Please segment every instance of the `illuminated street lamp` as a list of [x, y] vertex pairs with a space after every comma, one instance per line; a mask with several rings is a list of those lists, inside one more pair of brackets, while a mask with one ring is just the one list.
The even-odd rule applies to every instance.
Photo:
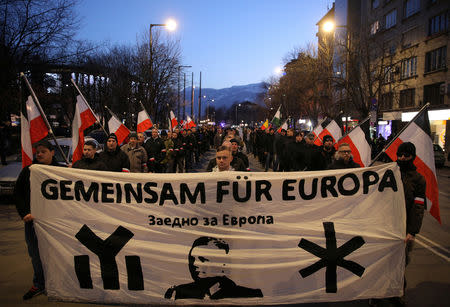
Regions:
[[238, 104], [237, 106], [236, 104], [235, 111], [236, 119], [235, 117], [236, 120], [236, 125], [238, 125], [238, 107], [242, 106], [240, 105], [242, 104]]
[[[323, 24], [322, 29], [323, 31], [329, 33], [333, 32], [337, 28], [342, 28], [346, 29], [346, 50], [345, 71], [345, 83], [346, 101], [344, 106], [345, 122], [345, 128], [347, 132], [348, 126], [348, 117], [347, 110], [349, 98], [348, 88], [349, 68], [349, 64], [350, 58], [349, 60], [350, 52], [350, 38], [347, 25], [337, 25], [333, 22], [331, 21], [327, 21]], [[342, 89], [341, 91], [340, 90], [342, 96]], [[335, 73], [338, 74], [338, 72]]]
[[[153, 51], [152, 32], [152, 28], [157, 26], [162, 27], [166, 27], [169, 31], [173, 31], [175, 30], [177, 25], [175, 21], [173, 19], [169, 19], [163, 24], [150, 24], [149, 33], [150, 38], [149, 39], [149, 43], [150, 63], [150, 86], [153, 87]], [[156, 112], [157, 108], [155, 106], [155, 121], [156, 119]]]

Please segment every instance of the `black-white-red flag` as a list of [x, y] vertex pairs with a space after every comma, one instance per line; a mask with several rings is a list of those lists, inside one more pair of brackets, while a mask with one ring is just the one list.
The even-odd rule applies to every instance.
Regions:
[[417, 171], [426, 179], [426, 188], [427, 208], [432, 216], [438, 220], [441, 224], [439, 204], [439, 192], [437, 182], [433, 147], [430, 125], [428, 115], [428, 108], [424, 108], [409, 124], [386, 149], [385, 153], [394, 161], [398, 160], [396, 155], [398, 147], [404, 142], [410, 142], [414, 144], [416, 148], [416, 157], [413, 164], [417, 167]]
[[362, 167], [366, 167], [370, 165], [371, 161], [370, 133], [370, 123], [369, 118], [366, 118], [361, 124], [354, 128], [347, 134], [338, 141], [338, 145], [342, 143], [348, 143], [351, 149], [353, 157], [354, 162], [358, 163]]

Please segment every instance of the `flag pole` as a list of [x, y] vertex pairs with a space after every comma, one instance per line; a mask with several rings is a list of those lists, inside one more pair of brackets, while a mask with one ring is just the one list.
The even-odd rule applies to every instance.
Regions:
[[[352, 129], [352, 130], [360, 126], [366, 122], [366, 121], [370, 119], [370, 116], [367, 117], [356, 126]], [[349, 131], [345, 133], [337, 142], [338, 142], [348, 135], [351, 131]]]
[[56, 138], [50, 125], [40, 104], [38, 99], [27, 78], [23, 72], [21, 72], [20, 75], [24, 80], [27, 86], [31, 93], [33, 100], [39, 111], [55, 143], [62, 156], [67, 164], [68, 165], [70, 164], [64, 152], [58, 143]]
[[415, 121], [425, 110], [427, 110], [430, 104], [429, 102], [422, 107], [414, 117], [412, 120], [410, 120], [408, 124], [400, 130], [397, 134], [382, 150], [372, 161], [369, 166], [369, 167], [373, 165], [376, 161], [386, 150], [400, 135], [403, 131], [407, 129], [411, 123]]
[[100, 126], [106, 135], [108, 135], [104, 127], [100, 122], [96, 114], [90, 106], [86, 99], [76, 84], [76, 82], [71, 77], [71, 81], [73, 85], [81, 97], [92, 113], [96, 119], [97, 122]]

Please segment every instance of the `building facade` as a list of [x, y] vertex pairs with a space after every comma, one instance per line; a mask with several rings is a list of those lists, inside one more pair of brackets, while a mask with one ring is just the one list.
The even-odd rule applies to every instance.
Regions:
[[[393, 133], [397, 133], [425, 103], [430, 103], [430, 119], [433, 142], [449, 149], [450, 140], [446, 133], [450, 128], [450, 81], [448, 69], [450, 64], [447, 54], [449, 43], [449, 28], [450, 0], [336, 0], [333, 7], [336, 23], [343, 22], [338, 20], [338, 10], [347, 12], [346, 20], [360, 20], [360, 25], [359, 29], [352, 27], [352, 23], [348, 23], [347, 30], [352, 33], [359, 33], [360, 40], [363, 37], [371, 48], [371, 73], [375, 76], [372, 86], [373, 97], [366, 97], [373, 105], [373, 110], [378, 121], [378, 133], [386, 137]], [[353, 7], [359, 7], [359, 14], [355, 14]]]

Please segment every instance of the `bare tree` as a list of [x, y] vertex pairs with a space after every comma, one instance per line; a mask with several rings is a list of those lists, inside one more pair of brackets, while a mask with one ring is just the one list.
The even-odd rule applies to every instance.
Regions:
[[0, 92], [1, 106], [0, 113], [3, 118], [12, 111], [18, 111], [17, 96], [18, 98], [17, 79], [19, 71], [33, 71], [36, 67], [51, 64], [66, 62], [71, 59], [79, 52], [88, 50], [83, 43], [77, 42], [74, 38], [79, 25], [79, 20], [75, 12], [75, 6], [78, 0], [0, 0]]

